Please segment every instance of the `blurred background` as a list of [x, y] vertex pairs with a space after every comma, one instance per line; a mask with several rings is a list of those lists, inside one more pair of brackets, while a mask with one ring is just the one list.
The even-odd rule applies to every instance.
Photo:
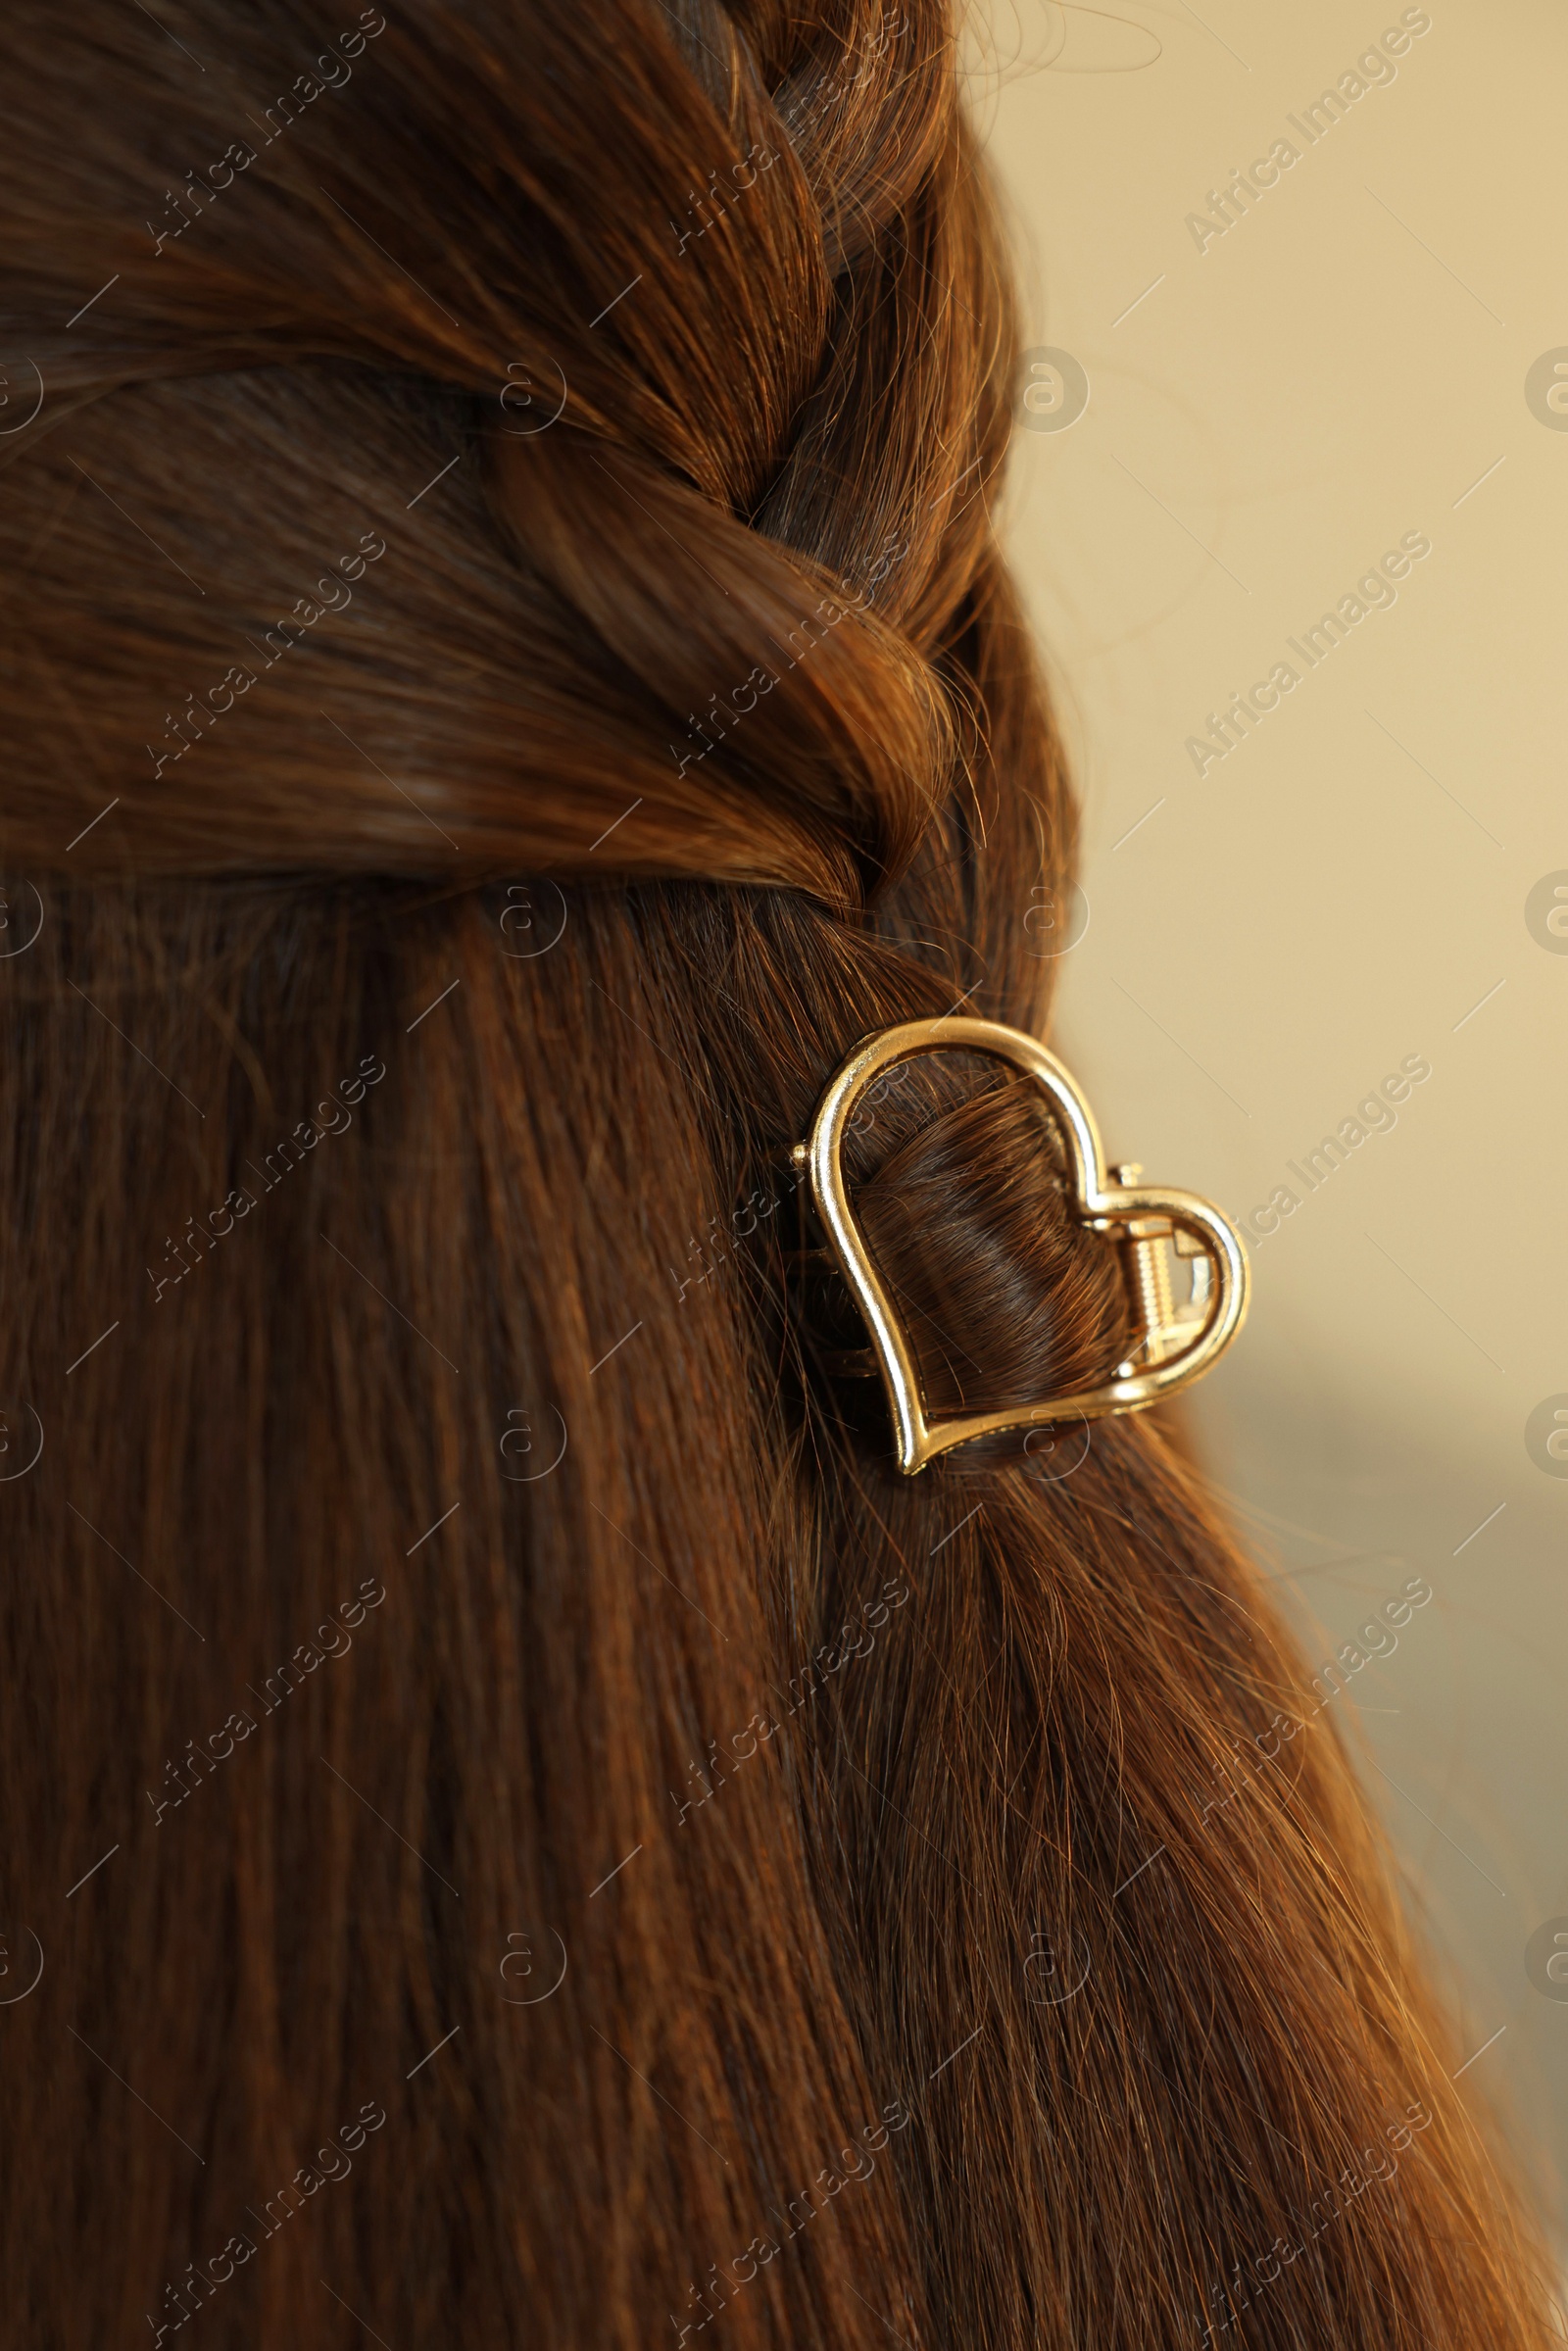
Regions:
[[[1029, 346], [1004, 527], [1047, 658], [1086, 806], [1081, 894], [1027, 917], [1039, 953], [1061, 957], [1056, 1041], [1095, 1103], [1109, 1153], [1215, 1198], [1252, 1233], [1253, 1311], [1241, 1344], [1195, 1396], [1208, 1460], [1317, 1662], [1353, 1643], [1339, 1710], [1456, 1990], [1470, 2074], [1542, 2172], [1557, 2229], [1568, 2235], [1568, 1231], [1559, 1200], [1568, 1152], [1568, 806], [1562, 739], [1568, 493], [1568, 288], [1558, 186], [1568, 19], [1546, 0], [1436, 0], [1431, 9], [1341, 0], [1295, 12], [1233, 0], [1114, 0], [1102, 9], [986, 0], [973, 25], [969, 92], [1012, 219]], [[1396, 1635], [1356, 1641], [1413, 1577], [1432, 1591]]]

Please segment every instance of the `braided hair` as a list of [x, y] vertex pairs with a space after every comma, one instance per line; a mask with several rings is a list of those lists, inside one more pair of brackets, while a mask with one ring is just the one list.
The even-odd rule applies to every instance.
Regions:
[[[1070, 884], [1075, 807], [992, 522], [1016, 372], [1008, 281], [943, 0], [158, 1], [10, 1], [0, 100], [0, 1153], [3, 1916], [17, 1987], [3, 2010], [0, 2237], [17, 2342], [435, 2345], [1141, 2351], [1210, 2344], [1521, 2351], [1549, 2339], [1534, 2227], [1458, 2063], [1337, 1729], [1167, 1416], [960, 1451], [906, 1481], [814, 1249], [792, 1152], [832, 1071], [870, 1030], [961, 1007], [1038, 1030], [1050, 1009], [1028, 907]], [[858, 1212], [901, 1300], [933, 1402], [984, 1409], [1103, 1373], [1127, 1339], [1115, 1252], [1075, 1223], [1052, 1134], [1026, 1090], [953, 1054], [879, 1089], [850, 1139]]]

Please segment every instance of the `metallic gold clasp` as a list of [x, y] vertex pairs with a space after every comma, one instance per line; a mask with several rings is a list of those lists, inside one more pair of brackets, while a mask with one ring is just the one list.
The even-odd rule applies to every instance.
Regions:
[[[1126, 1358], [1115, 1375], [1122, 1379], [1180, 1353], [1205, 1320], [1212, 1280], [1212, 1261], [1200, 1242], [1167, 1217], [1148, 1216], [1105, 1226], [1110, 1235], [1125, 1248], [1124, 1269], [1134, 1315], [1134, 1330]], [[1167, 1243], [1191, 1266], [1190, 1291], [1182, 1310], [1177, 1312], [1171, 1284]], [[1124, 1188], [1136, 1187], [1144, 1172], [1142, 1163], [1124, 1162], [1110, 1168], [1111, 1181]]]
[[[952, 1015], [899, 1025], [862, 1040], [830, 1083], [818, 1106], [808, 1141], [796, 1147], [791, 1157], [808, 1167], [814, 1207], [867, 1329], [887, 1392], [902, 1471], [913, 1475], [956, 1445], [1001, 1432], [1143, 1410], [1202, 1376], [1236, 1337], [1247, 1307], [1248, 1267], [1239, 1231], [1215, 1205], [1185, 1190], [1131, 1181], [1139, 1171], [1123, 1166], [1107, 1174], [1098, 1130], [1086, 1101], [1063, 1065], [1036, 1038], [997, 1023]], [[1004, 1060], [1035, 1083], [1055, 1115], [1065, 1154], [1065, 1177], [1073, 1211], [1085, 1229], [1110, 1236], [1122, 1246], [1137, 1337], [1129, 1356], [1106, 1381], [1001, 1410], [930, 1419], [913, 1351], [898, 1309], [871, 1258], [849, 1198], [842, 1161], [844, 1136], [858, 1099], [883, 1071], [918, 1054], [951, 1050], [978, 1052]], [[1180, 1314], [1174, 1309], [1165, 1249], [1171, 1244], [1195, 1264], [1191, 1295]]]

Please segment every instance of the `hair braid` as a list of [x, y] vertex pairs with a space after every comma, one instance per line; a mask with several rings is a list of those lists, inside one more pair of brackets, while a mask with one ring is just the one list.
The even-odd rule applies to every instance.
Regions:
[[[39, 371], [39, 414], [5, 449], [2, 858], [43, 927], [0, 967], [1, 1391], [46, 1432], [35, 1468], [3, 1483], [6, 1837], [0, 1903], [52, 1927], [37, 1995], [0, 2011], [11, 2059], [0, 2234], [29, 2344], [203, 2328], [213, 2343], [674, 2344], [1028, 2347], [1255, 2344], [1524, 2351], [1548, 2339], [1530, 2226], [1450, 2080], [1451, 2035], [1414, 1960], [1336, 1729], [1311, 1719], [1302, 1665], [1166, 1426], [1111, 1421], [1050, 1455], [983, 1447], [901, 1480], [874, 1391], [842, 1372], [789, 1157], [831, 1072], [864, 1033], [958, 1004], [1033, 1027], [1049, 993], [1022, 915], [1071, 871], [1075, 811], [988, 510], [1005, 445], [1014, 333], [995, 221], [958, 95], [947, 0], [444, 0], [324, 37], [303, 0], [160, 0], [159, 24], [84, 0], [66, 39], [38, 0], [16, 0], [6, 24], [0, 322]], [[933, 1397], [981, 1407], [1115, 1360], [1126, 1310], [1110, 1249], [1078, 1231], [1051, 1133], [1027, 1096], [953, 1055], [884, 1090], [852, 1142], [859, 1213], [908, 1315]]]

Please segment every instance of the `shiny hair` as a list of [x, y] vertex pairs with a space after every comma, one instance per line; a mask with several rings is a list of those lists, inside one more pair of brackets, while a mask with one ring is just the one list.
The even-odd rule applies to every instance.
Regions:
[[[1016, 381], [1008, 282], [941, 0], [449, 0], [328, 18], [295, 0], [13, 2], [0, 28], [5, 954], [0, 958], [4, 1881], [10, 1997], [0, 2236], [18, 2341], [323, 2344], [805, 2345], [1364, 2345], [1509, 2351], [1548, 2339], [1534, 2226], [1470, 2099], [1334, 1721], [1169, 1421], [1152, 1414], [896, 1474], [880, 1394], [841, 1361], [857, 1338], [817, 1273], [792, 1149], [834, 1068], [867, 1031], [957, 1007], [1039, 1028], [1054, 968], [1026, 915], [1070, 886], [1075, 808], [992, 520]], [[1026, 1089], [951, 1055], [883, 1088], [856, 1126], [853, 1174], [871, 1245], [905, 1301], [934, 1403], [1006, 1401], [1115, 1362], [1128, 1318], [1113, 1249], [1072, 1219], [1050, 1128]]]

